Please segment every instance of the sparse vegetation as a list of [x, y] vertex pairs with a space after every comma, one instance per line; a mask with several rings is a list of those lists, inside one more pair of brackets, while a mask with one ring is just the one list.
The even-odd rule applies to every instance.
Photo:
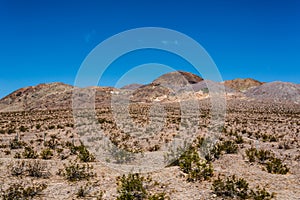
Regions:
[[26, 146], [23, 153], [22, 152], [22, 156], [26, 159], [36, 159], [38, 156], [37, 152], [30, 146]]
[[65, 177], [68, 181], [73, 181], [88, 180], [95, 175], [92, 171], [93, 167], [91, 165], [85, 164], [80, 164], [73, 162], [69, 162], [69, 164], [68, 165], [64, 165], [64, 169], [59, 171], [59, 175], [61, 175]]
[[51, 159], [53, 157], [53, 153], [51, 149], [47, 148], [46, 148], [42, 150], [40, 154], [41, 158], [45, 160]]
[[267, 150], [257, 150], [257, 149], [252, 147], [252, 148], [246, 150], [246, 155], [248, 158], [249, 162], [253, 162], [257, 161], [261, 164], [266, 166], [267, 171], [270, 173], [278, 174], [282, 174], [283, 175], [288, 173], [289, 171], [289, 169], [287, 165], [283, 164], [281, 159], [275, 157], [273, 153], [271, 151]]
[[1, 196], [3, 200], [7, 200], [26, 199], [31, 199], [35, 197], [40, 195], [43, 190], [47, 188], [47, 185], [45, 184], [33, 184], [29, 186], [24, 186], [24, 184], [16, 183], [18, 184], [13, 184], [9, 186], [10, 187], [5, 190], [1, 189]]
[[242, 178], [238, 178], [234, 175], [223, 179], [219, 176], [216, 180], [213, 181], [212, 188], [213, 191], [217, 196], [230, 198], [245, 199], [266, 200], [272, 199], [274, 196], [273, 192], [272, 194], [271, 194], [264, 189], [266, 188], [260, 189], [258, 186], [257, 190], [253, 190], [249, 188], [249, 185], [246, 180]]
[[152, 193], [147, 190], [151, 184], [152, 186], [152, 180], [149, 176], [147, 177], [146, 178], [136, 173], [134, 174], [130, 174], [117, 177], [117, 184], [118, 188], [117, 189], [118, 195], [117, 200], [147, 200], [145, 199], [152, 200], [162, 200], [169, 199], [169, 197], [167, 197], [165, 193], [151, 194]]

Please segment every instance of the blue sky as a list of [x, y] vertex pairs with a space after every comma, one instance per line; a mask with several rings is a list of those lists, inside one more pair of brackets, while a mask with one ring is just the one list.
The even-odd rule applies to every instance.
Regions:
[[[122, 0], [83, 1], [77, 0], [71, 1], [43, 0], [43, 1], [0, 0], [0, 98], [19, 88], [46, 82], [62, 82], [73, 84], [77, 72], [83, 60], [94, 47], [102, 41], [115, 34], [129, 29], [141, 27], [163, 27], [176, 30], [190, 36], [201, 44], [214, 60], [224, 80], [250, 77], [263, 81], [272, 81], [279, 80], [300, 83], [300, 0], [275, 0], [269, 1], [247, 0], [176, 0], [143, 0], [136, 1], [132, 0], [120, 1]], [[191, 67], [181, 59], [164, 52], [150, 51], [136, 52], [120, 58], [109, 67], [100, 85], [115, 85], [122, 75], [120, 68], [128, 70], [134, 65], [146, 63], [161, 63], [179, 70], [193, 71]], [[131, 82], [139, 82], [141, 77], [137, 78]]]

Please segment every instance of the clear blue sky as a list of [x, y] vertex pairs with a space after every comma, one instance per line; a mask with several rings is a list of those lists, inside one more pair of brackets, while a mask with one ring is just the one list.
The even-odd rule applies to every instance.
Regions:
[[[300, 83], [300, 0], [274, 0], [270, 1], [254, 0], [153, 0], [102, 0], [96, 1], [30, 0], [0, 0], [0, 98], [19, 88], [40, 83], [58, 81], [73, 84], [77, 71], [85, 57], [98, 43], [119, 32], [134, 28], [151, 26], [170, 28], [186, 34], [198, 41], [209, 53], [217, 65], [224, 80], [250, 77], [263, 81], [272, 81], [279, 80]], [[146, 62], [160, 62], [168, 65], [172, 56], [160, 56], [158, 52], [137, 52], [137, 53], [116, 61], [120, 65], [141, 64], [139, 56], [147, 57]], [[107, 72], [102, 85], [114, 85], [118, 78], [113, 72], [118, 72], [117, 65]], [[178, 59], [178, 69], [185, 70], [190, 69]], [[162, 60], [167, 57], [169, 61]]]

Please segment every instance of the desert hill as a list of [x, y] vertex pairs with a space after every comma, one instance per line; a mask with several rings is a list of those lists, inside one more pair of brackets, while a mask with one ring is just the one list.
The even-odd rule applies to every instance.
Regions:
[[263, 83], [253, 79], [249, 78], [243, 79], [238, 78], [233, 80], [228, 80], [224, 82], [224, 85], [230, 88], [234, 89], [238, 91], [245, 91], [251, 88], [259, 86], [263, 84]]

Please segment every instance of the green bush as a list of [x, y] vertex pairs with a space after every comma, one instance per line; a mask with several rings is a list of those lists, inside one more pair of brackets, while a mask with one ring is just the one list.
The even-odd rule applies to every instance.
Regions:
[[26, 127], [22, 125], [22, 126], [19, 127], [19, 129], [21, 132], [25, 132], [29, 129], [27, 128]]
[[81, 145], [77, 147], [78, 157], [80, 161], [85, 162], [91, 162], [95, 161], [95, 159], [94, 155], [90, 153], [86, 147], [82, 144]]
[[238, 148], [237, 144], [233, 141], [228, 140], [223, 142], [222, 142], [218, 145], [220, 145], [220, 150], [221, 148], [224, 152], [225, 150], [225, 153], [229, 154], [233, 154], [237, 153]]
[[190, 149], [180, 156], [178, 163], [180, 168], [183, 172], [188, 174], [187, 182], [188, 181], [193, 182], [197, 181], [208, 180], [213, 176], [213, 169], [212, 165], [208, 161], [201, 159], [200, 158], [198, 152], [194, 149]]
[[38, 160], [35, 161], [31, 162], [29, 162], [27, 163], [26, 170], [28, 174], [28, 176], [39, 178], [47, 178], [51, 175], [50, 174], [47, 169], [47, 165]]
[[64, 164], [64, 169], [59, 172], [60, 175], [64, 176], [67, 180], [72, 181], [88, 180], [95, 175], [92, 171], [93, 167], [87, 164], [80, 164], [73, 162], [71, 162], [67, 165]]
[[141, 199], [145, 199], [147, 196], [147, 192], [143, 184], [144, 184], [144, 181], [148, 181], [149, 182], [150, 181], [146, 179], [138, 174], [128, 174], [128, 176], [122, 175], [124, 176], [118, 177], [117, 178], [117, 186], [118, 184], [117, 192], [119, 193], [119, 197], [118, 195], [117, 200], [128, 200]]
[[233, 176], [227, 177], [226, 180], [224, 180], [219, 177], [213, 182], [212, 187], [213, 192], [218, 196], [225, 197], [237, 198], [244, 199], [248, 198], [248, 188], [249, 190], [248, 183], [242, 178], [236, 178], [236, 176], [234, 174]]
[[25, 174], [26, 172], [26, 165], [25, 161], [18, 161], [13, 164], [9, 166], [11, 173], [11, 175], [16, 176], [21, 176]]
[[28, 146], [26, 146], [23, 153], [22, 154], [25, 159], [36, 159], [38, 156], [36, 151], [34, 151], [34, 149], [32, 147]]
[[264, 200], [268, 200], [273, 198], [274, 197], [274, 193], [271, 194], [265, 190], [265, 188], [261, 189], [257, 186], [257, 190], [250, 189], [248, 184], [246, 180], [242, 178], [238, 178], [234, 175], [230, 176], [225, 179], [221, 179], [220, 176], [215, 180], [214, 181], [212, 185], [212, 189], [215, 194], [220, 197], [226, 198], [239, 199], [245, 199]]
[[246, 154], [249, 160], [249, 162], [255, 162], [257, 159], [259, 163], [266, 166], [266, 168], [269, 173], [280, 174], [287, 174], [289, 171], [289, 169], [287, 165], [283, 164], [281, 160], [280, 159], [275, 157], [273, 152], [272, 152], [268, 150], [258, 150], [252, 147], [252, 148], [246, 150]]
[[47, 148], [46, 148], [42, 150], [40, 154], [41, 158], [45, 160], [51, 159], [53, 157], [53, 153], [51, 149]]
[[[147, 188], [152, 188], [153, 186], [152, 180], [149, 176], [145, 178], [136, 173], [134, 174], [130, 174], [117, 177], [117, 191], [118, 195], [117, 200], [142, 200], [146, 199], [151, 200], [162, 200], [169, 199], [169, 197], [167, 197], [165, 193], [163, 193], [151, 194], [148, 190], [147, 192]], [[153, 185], [157, 185], [156, 181]]]
[[288, 169], [287, 165], [283, 164], [281, 160], [277, 158], [271, 158], [266, 164], [266, 168], [269, 173], [279, 174], [283, 174], [283, 175], [288, 173], [289, 171], [289, 167]]
[[17, 183], [19, 184], [14, 184], [10, 186], [9, 187], [8, 189], [4, 190], [1, 189], [1, 196], [3, 200], [12, 200], [23, 199], [28, 200], [26, 199], [31, 199], [36, 196], [39, 196], [43, 190], [47, 188], [47, 185], [45, 184], [34, 184], [30, 186], [25, 186], [21, 184]]
[[26, 143], [16, 138], [15, 138], [11, 140], [10, 141], [10, 145], [9, 143], [10, 149], [20, 149], [24, 147], [25, 145], [26, 147]]

